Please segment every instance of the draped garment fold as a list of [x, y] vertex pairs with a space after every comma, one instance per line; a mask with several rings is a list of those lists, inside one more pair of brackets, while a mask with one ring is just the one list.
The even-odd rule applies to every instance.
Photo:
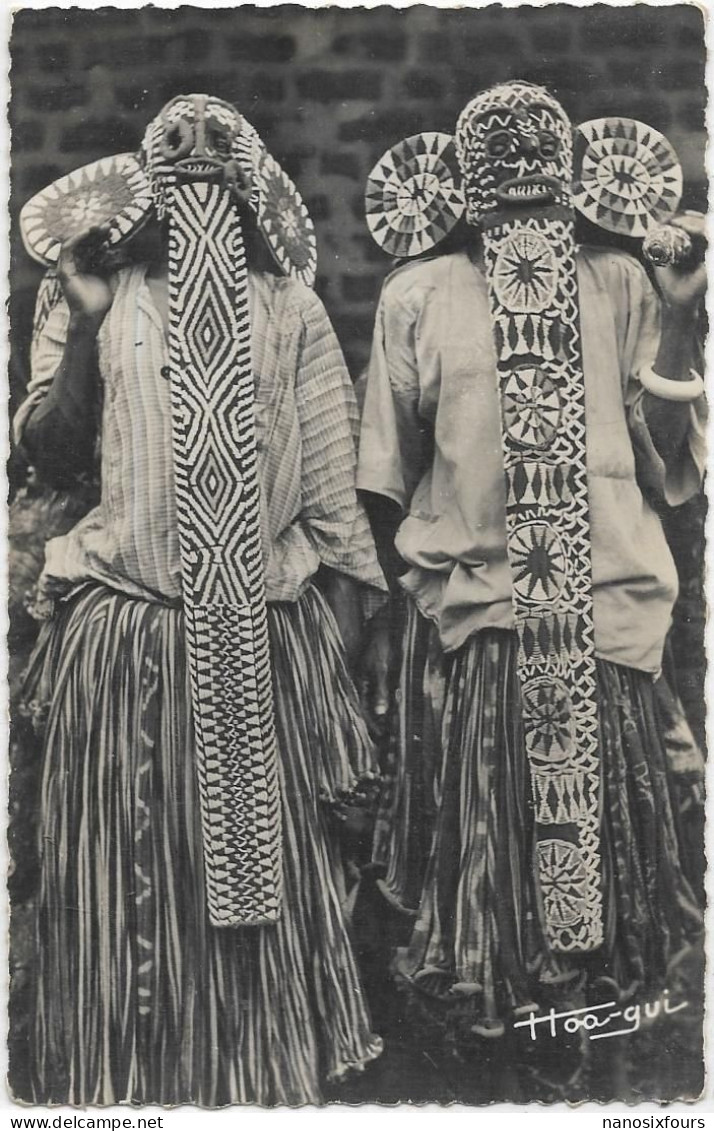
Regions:
[[222, 1105], [231, 1103], [296, 1104], [321, 1102], [323, 1081], [362, 1067], [381, 1052], [381, 1040], [372, 1033], [343, 909], [341, 862], [325, 800], [335, 800], [374, 774], [373, 752], [344, 663], [336, 623], [323, 597], [312, 587], [294, 604], [270, 605], [269, 616], [284, 832], [285, 900], [280, 922], [266, 927], [214, 928], [208, 925], [182, 613], [177, 608], [136, 600], [101, 586], [89, 586], [64, 603], [41, 637], [29, 669], [26, 691], [35, 714], [43, 714], [45, 758], [41, 802], [41, 883], [37, 911], [38, 954], [31, 1039], [36, 1102], [83, 1104], [137, 1103]]
[[[622, 998], [663, 988], [671, 959], [701, 930], [701, 914], [681, 866], [672, 788], [651, 676], [598, 658], [597, 674], [602, 781], [600, 804], [605, 932], [603, 945], [591, 955], [558, 956], [549, 951], [543, 927], [543, 897], [534, 868], [536, 833], [517, 682], [515, 633], [499, 629], [479, 631], [454, 653], [442, 653], [435, 626], [408, 601], [399, 693], [374, 840], [374, 860], [382, 868], [387, 896], [416, 915], [409, 945], [397, 953], [395, 969], [422, 1001], [431, 999], [477, 1034], [496, 1034], [518, 1015], [551, 1001], [552, 987], [585, 980], [585, 994], [613, 993]], [[568, 914], [566, 877], [562, 877], [562, 914]]]

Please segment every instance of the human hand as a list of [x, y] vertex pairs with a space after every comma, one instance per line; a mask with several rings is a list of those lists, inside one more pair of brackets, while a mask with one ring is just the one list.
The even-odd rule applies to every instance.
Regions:
[[672, 227], [677, 227], [686, 232], [692, 241], [693, 253], [683, 262], [664, 267], [654, 267], [655, 275], [665, 304], [682, 312], [695, 310], [706, 289], [706, 267], [704, 261], [704, 256], [707, 244], [706, 235], [706, 217], [699, 212], [685, 211], [670, 222]]
[[111, 253], [106, 253], [105, 244], [108, 231], [108, 226], [91, 227], [63, 244], [58, 261], [57, 272], [71, 314], [100, 323], [112, 304], [113, 296], [107, 277], [111, 262]]
[[223, 183], [230, 194], [240, 207], [245, 207], [249, 204], [253, 189], [253, 183], [252, 176], [244, 171], [236, 160], [232, 160], [226, 163], [223, 173]]

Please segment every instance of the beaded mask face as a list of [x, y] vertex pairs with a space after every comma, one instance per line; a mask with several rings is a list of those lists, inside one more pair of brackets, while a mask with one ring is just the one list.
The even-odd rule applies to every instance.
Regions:
[[255, 129], [230, 103], [206, 94], [178, 95], [163, 108], [146, 129], [139, 152], [105, 157], [59, 179], [28, 201], [21, 213], [22, 234], [29, 254], [46, 265], [56, 265], [63, 242], [83, 235], [90, 226], [105, 226], [107, 245], [113, 246], [132, 237], [152, 214], [163, 221], [169, 213], [175, 188], [190, 183], [220, 188], [244, 219], [249, 214], [283, 273], [313, 287], [316, 273], [316, 239], [313, 225], [298, 190], [266, 148]]
[[251, 196], [253, 167], [256, 150], [263, 148], [255, 131], [231, 104], [207, 95], [178, 96], [169, 102], [147, 128], [141, 145], [140, 156], [151, 183], [155, 208], [161, 219], [166, 211], [168, 189], [183, 179], [203, 180], [225, 184], [241, 202], [247, 203]]
[[507, 213], [525, 209], [529, 211], [554, 204], [568, 205], [570, 201], [573, 157], [572, 128], [561, 106], [545, 89], [523, 82], [513, 82], [499, 85], [476, 96], [459, 115], [455, 137], [457, 156], [462, 175], [467, 221], [476, 226], [491, 212]]

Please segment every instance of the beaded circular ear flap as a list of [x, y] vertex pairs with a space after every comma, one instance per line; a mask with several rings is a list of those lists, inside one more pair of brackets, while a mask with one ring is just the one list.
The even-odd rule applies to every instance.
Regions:
[[388, 254], [401, 258], [409, 258], [432, 250], [444, 239], [462, 216], [465, 208], [453, 137], [441, 132], [423, 132], [409, 137], [387, 151], [374, 166], [368, 178], [365, 196], [366, 220], [373, 238]]
[[648, 232], [674, 215], [679, 205], [682, 192], [682, 171], [673, 147], [661, 133], [639, 121], [626, 118], [610, 117], [589, 121], [580, 125], [575, 134], [573, 204], [586, 218], [607, 231], [628, 236], [644, 238]]
[[[26, 249], [33, 258], [47, 266], [57, 265], [62, 244], [92, 227], [108, 225], [107, 242], [112, 247], [134, 235], [147, 219], [155, 203], [151, 181], [139, 157], [130, 152], [100, 159], [58, 179], [27, 202], [20, 213], [20, 229]], [[296, 187], [274, 158], [270, 156], [255, 130], [247, 125], [237, 144], [243, 155], [245, 168], [253, 170], [244, 187], [245, 202], [256, 215], [258, 226], [282, 272], [310, 286], [314, 285], [317, 262], [316, 238], [313, 223]]]
[[[641, 239], [676, 214], [682, 194], [682, 171], [674, 149], [660, 132], [637, 120], [611, 116], [582, 123], [575, 132], [573, 206], [588, 219], [605, 230]], [[366, 185], [365, 206], [368, 226], [375, 241], [391, 256], [407, 258], [435, 249], [465, 212], [465, 204], [452, 136], [442, 133], [423, 133], [409, 137], [387, 151], [374, 166]]]
[[152, 196], [150, 182], [140, 162], [134, 154], [125, 153], [98, 160], [60, 178], [30, 199], [20, 213], [20, 229], [26, 249], [33, 258], [46, 265], [53, 266], [57, 264], [62, 244], [92, 227], [108, 225], [107, 241], [112, 247], [133, 235], [145, 222], [152, 208]]
[[255, 164], [255, 182], [257, 189], [257, 218], [258, 224], [278, 265], [284, 274], [298, 279], [310, 287], [314, 286], [317, 263], [317, 252], [315, 230], [307, 209], [295, 185], [273, 157], [263, 148]]

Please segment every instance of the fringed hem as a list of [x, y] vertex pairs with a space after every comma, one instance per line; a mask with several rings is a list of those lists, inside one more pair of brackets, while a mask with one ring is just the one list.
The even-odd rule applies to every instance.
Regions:
[[330, 1082], [337, 1083], [343, 1081], [351, 1074], [364, 1072], [367, 1067], [384, 1052], [384, 1043], [381, 1037], [374, 1037], [361, 1058], [337, 1065], [330, 1071], [327, 1078]]

